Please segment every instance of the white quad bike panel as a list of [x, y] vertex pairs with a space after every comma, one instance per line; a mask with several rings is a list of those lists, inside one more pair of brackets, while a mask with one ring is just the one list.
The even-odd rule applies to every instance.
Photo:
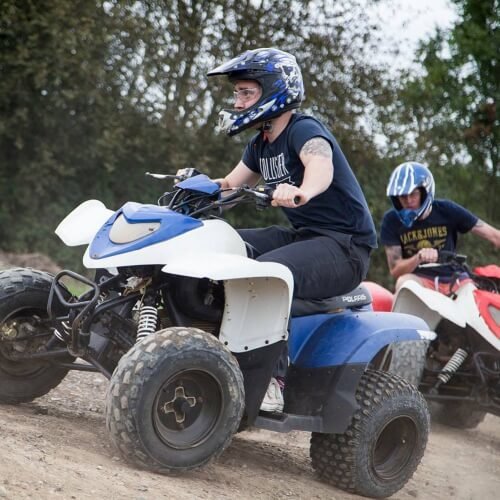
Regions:
[[426, 322], [431, 330], [435, 330], [439, 322], [444, 318], [456, 324], [462, 328], [466, 326], [466, 320], [463, 312], [459, 310], [453, 300], [441, 293], [424, 287], [415, 281], [407, 280], [401, 287], [396, 294], [393, 303], [392, 312], [400, 312], [409, 313], [421, 318]]
[[392, 311], [412, 314], [425, 320], [431, 330], [435, 330], [441, 319], [445, 319], [461, 328], [465, 328], [467, 324], [492, 345], [500, 351], [500, 340], [490, 330], [480, 314], [474, 296], [475, 285], [471, 282], [460, 287], [456, 293], [456, 299], [452, 299], [439, 292], [424, 287], [415, 281], [408, 280], [399, 289], [394, 299]]
[[77, 207], [64, 218], [55, 230], [56, 235], [68, 246], [78, 246], [90, 243], [97, 232], [114, 213], [114, 211], [107, 209], [103, 203], [97, 200], [87, 200]]
[[[222, 220], [207, 220], [200, 226], [174, 238], [130, 252], [99, 259], [92, 259], [87, 248], [83, 260], [84, 266], [90, 269], [107, 269], [115, 274], [118, 267], [145, 265], [164, 265], [162, 270], [167, 273], [190, 277], [206, 278], [224, 282], [226, 303], [219, 338], [232, 352], [244, 352], [287, 339], [289, 315], [293, 291], [293, 278], [289, 269], [281, 264], [260, 262], [247, 258], [246, 245], [235, 229]], [[75, 208], [59, 225], [55, 232], [67, 246], [89, 244], [102, 226], [114, 213], [97, 200], [90, 200]]]
[[168, 264], [172, 259], [184, 256], [194, 261], [200, 255], [215, 253], [233, 254], [243, 256], [247, 255], [245, 244], [236, 231], [227, 223], [221, 220], [202, 221], [203, 225], [170, 239], [163, 241], [132, 251], [99, 259], [94, 259], [90, 256], [88, 247], [83, 258], [84, 266], [91, 269], [100, 268], [113, 268], [131, 266]]
[[277, 263], [261, 262], [237, 255], [207, 253], [199, 256], [194, 260], [184, 256], [174, 259], [162, 268], [164, 272], [185, 276], [223, 281], [225, 290], [225, 305], [219, 338], [232, 352], [243, 352], [273, 344], [288, 337], [288, 326], [293, 290], [293, 278], [289, 269], [285, 266]]

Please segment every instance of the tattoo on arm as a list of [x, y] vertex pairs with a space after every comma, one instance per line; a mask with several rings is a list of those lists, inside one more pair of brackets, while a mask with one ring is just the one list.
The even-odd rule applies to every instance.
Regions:
[[398, 246], [391, 246], [389, 247], [385, 247], [385, 249], [387, 260], [390, 270], [392, 270], [395, 266], [399, 260], [401, 260], [402, 256], [402, 252], [400, 247]]
[[321, 137], [316, 137], [307, 141], [303, 146], [300, 152], [301, 155], [314, 155], [319, 156], [330, 159], [332, 158], [332, 148], [329, 142], [325, 139]]

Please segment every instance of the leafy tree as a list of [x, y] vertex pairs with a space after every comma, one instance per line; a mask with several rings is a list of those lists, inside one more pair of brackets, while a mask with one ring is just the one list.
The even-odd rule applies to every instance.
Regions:
[[[424, 73], [407, 79], [400, 95], [399, 108], [389, 108], [392, 116], [386, 129], [387, 135], [399, 140], [394, 143], [400, 150], [392, 149], [391, 154], [396, 156], [413, 152], [429, 164], [442, 169], [442, 177], [449, 180], [450, 191], [457, 192], [490, 219], [499, 222], [500, 210], [496, 200], [499, 186], [500, 132], [497, 105], [500, 99], [500, 59], [498, 49], [500, 42], [500, 12], [498, 0], [454, 0], [461, 16], [456, 25], [448, 32], [438, 31], [434, 37], [419, 47], [418, 60], [422, 65]], [[395, 116], [401, 128], [394, 128]], [[478, 200], [477, 193], [483, 193]], [[477, 187], [471, 185], [471, 179]]]
[[[496, 227], [500, 226], [500, 205], [497, 200], [500, 186], [499, 156], [500, 134], [498, 107], [500, 100], [500, 59], [498, 49], [500, 42], [500, 12], [498, 0], [453, 0], [459, 12], [458, 22], [448, 31], [438, 30], [434, 36], [420, 45], [415, 62], [422, 65], [404, 78], [397, 97], [392, 104], [380, 109], [384, 125], [383, 130], [388, 140], [387, 155], [393, 167], [409, 159], [416, 159], [430, 166], [436, 179], [438, 197], [454, 199]], [[488, 242], [478, 241], [477, 237], [469, 235], [461, 240], [460, 251], [469, 255], [473, 263], [498, 262], [498, 254]]]
[[[221, 176], [237, 162], [250, 132], [231, 138], [216, 133], [217, 113], [223, 107], [232, 107], [230, 88], [224, 79], [207, 79], [206, 72], [214, 66], [246, 49], [274, 45], [295, 54], [303, 70], [307, 96], [304, 108], [328, 122], [361, 181], [374, 209], [379, 211], [380, 195], [374, 174], [382, 164], [367, 123], [367, 111], [388, 98], [384, 73], [371, 62], [378, 35], [363, 14], [363, 0], [337, 2], [290, 0], [166, 0], [71, 2], [67, 0], [22, 1], [1, 0], [0, 37], [0, 172], [0, 239], [3, 250], [46, 252], [70, 266], [74, 257], [51, 234], [59, 221], [74, 206], [88, 197], [101, 199], [112, 208], [129, 199], [153, 202], [165, 186], [144, 178], [144, 171], [172, 172], [181, 167], [196, 166], [212, 176]], [[279, 220], [279, 210], [256, 213], [252, 210], [242, 210], [229, 215], [238, 226], [266, 224]]]

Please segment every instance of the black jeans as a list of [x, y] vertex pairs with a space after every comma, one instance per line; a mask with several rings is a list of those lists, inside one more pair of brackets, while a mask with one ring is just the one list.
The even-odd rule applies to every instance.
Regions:
[[[247, 244], [249, 256], [259, 261], [282, 263], [291, 270], [294, 281], [294, 297], [305, 299], [317, 299], [335, 296], [352, 291], [366, 276], [369, 265], [370, 248], [364, 246], [356, 245], [350, 235], [321, 229], [295, 230], [277, 226], [267, 228], [238, 230], [239, 234]], [[273, 371], [273, 377], [285, 377], [288, 366], [288, 349], [286, 345]]]
[[289, 268], [292, 273], [294, 281], [294, 291], [293, 296], [303, 299], [320, 299], [343, 294], [353, 290], [366, 276], [368, 270], [370, 250], [369, 248], [355, 243], [350, 235], [332, 231], [313, 228], [295, 230], [277, 226], [258, 229], [245, 229], [237, 231], [247, 244], [249, 256], [259, 261], [280, 263]]

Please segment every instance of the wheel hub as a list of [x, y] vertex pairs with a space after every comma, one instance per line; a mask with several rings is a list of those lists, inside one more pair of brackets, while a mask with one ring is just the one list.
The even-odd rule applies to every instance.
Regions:
[[389, 481], [395, 479], [406, 466], [412, 455], [418, 439], [418, 433], [416, 425], [413, 419], [408, 416], [399, 416], [388, 423], [379, 434], [375, 442], [373, 450], [373, 461], [375, 474], [382, 480]]
[[184, 387], [180, 386], [175, 388], [175, 394], [174, 398], [170, 401], [165, 403], [161, 409], [165, 414], [174, 413], [175, 421], [179, 424], [184, 423], [186, 416], [186, 412], [189, 408], [193, 408], [196, 404], [196, 398], [194, 397], [186, 396], [184, 389]]
[[224, 407], [220, 382], [209, 373], [198, 370], [186, 370], [175, 375], [165, 382], [158, 392], [154, 406], [153, 420], [157, 434], [169, 446], [180, 449], [184, 449], [199, 445], [212, 433], [218, 422]]

